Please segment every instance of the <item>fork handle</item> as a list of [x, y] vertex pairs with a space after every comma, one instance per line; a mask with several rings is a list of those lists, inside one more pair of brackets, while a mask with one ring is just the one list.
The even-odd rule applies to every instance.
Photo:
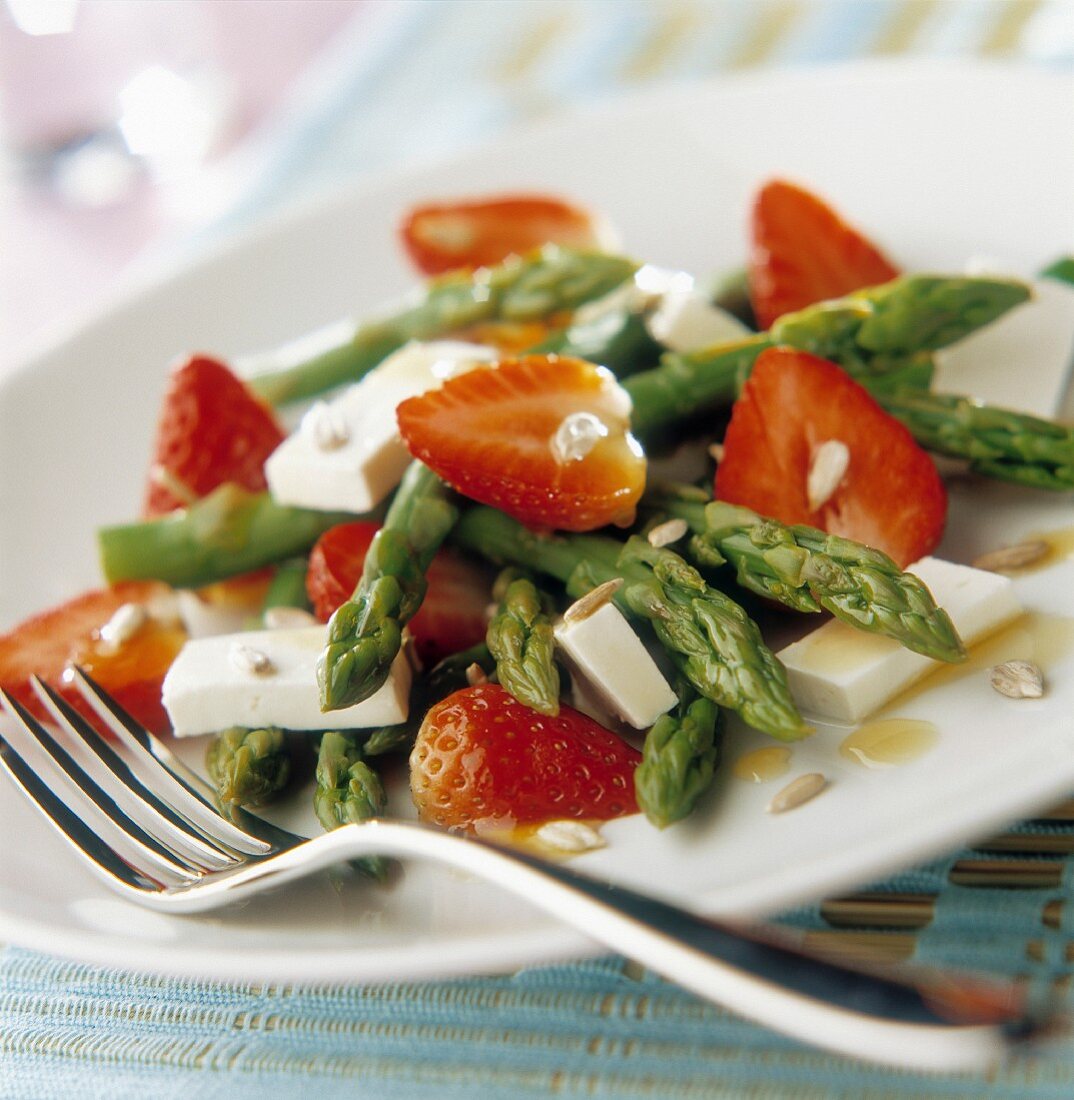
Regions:
[[[600, 881], [509, 848], [405, 822], [373, 821], [343, 827], [266, 861], [284, 879], [310, 873], [312, 863], [322, 866], [371, 854], [423, 858], [449, 864], [501, 886], [599, 942], [700, 995], [786, 1035], [846, 1056], [893, 1066], [943, 1072], [982, 1069], [998, 1061], [1014, 1039], [1026, 1035], [1030, 1028], [1011, 990], [978, 984], [960, 986], [946, 977], [942, 989], [964, 1007], [973, 1006], [989, 1023], [954, 1023], [931, 1008], [926, 993], [911, 985], [844, 967], [774, 941], [774, 935], [712, 922], [668, 903]], [[295, 875], [287, 874], [285, 865], [295, 856]], [[233, 888], [245, 874], [243, 870], [230, 879]], [[256, 875], [257, 863], [246, 870]]]

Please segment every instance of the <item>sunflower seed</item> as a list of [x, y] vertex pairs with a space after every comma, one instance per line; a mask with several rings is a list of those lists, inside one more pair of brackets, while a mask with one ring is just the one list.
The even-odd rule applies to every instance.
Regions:
[[100, 628], [99, 635], [104, 646], [110, 650], [114, 651], [135, 636], [148, 621], [149, 612], [143, 603], [129, 602], [118, 607], [106, 624]]
[[723, 461], [725, 453], [725, 448], [723, 444], [719, 443], [713, 443], [708, 448], [708, 453], [713, 460], [718, 464]]
[[465, 672], [467, 683], [472, 687], [489, 683], [487, 675], [482, 667], [476, 661], [468, 666]]
[[990, 682], [994, 690], [1008, 698], [1039, 698], [1045, 693], [1041, 671], [1033, 664], [1024, 660], [1013, 660], [994, 666], [990, 671]]
[[317, 401], [304, 416], [301, 425], [301, 430], [309, 435], [318, 449], [326, 452], [339, 449], [350, 440], [350, 431], [339, 412], [323, 401]]
[[839, 440], [827, 440], [816, 447], [813, 451], [807, 476], [807, 500], [810, 511], [816, 511], [826, 503], [840, 486], [849, 466], [850, 452], [846, 444]]
[[149, 473], [149, 479], [152, 484], [164, 490], [180, 502], [183, 507], [191, 505], [197, 501], [199, 495], [189, 486], [165, 466], [158, 463], [151, 466]]
[[564, 853], [579, 853], [605, 847], [607, 842], [595, 829], [581, 821], [566, 819], [547, 822], [536, 831], [535, 836], [541, 843]]
[[1004, 547], [978, 556], [972, 563], [974, 568], [996, 572], [1003, 572], [1020, 569], [1039, 561], [1048, 553], [1049, 547], [1044, 540], [1032, 540]]
[[767, 808], [768, 813], [782, 813], [795, 808], [810, 800], [820, 793], [827, 785], [827, 778], [822, 773], [807, 773], [796, 778], [780, 790], [769, 802]]
[[565, 610], [563, 617], [567, 623], [583, 621], [592, 615], [602, 606], [610, 601], [624, 582], [623, 578], [617, 577], [598, 586], [578, 599]]
[[650, 530], [647, 537], [651, 546], [659, 548], [672, 544], [680, 540], [688, 532], [688, 523], [682, 518], [672, 518], [658, 525]]
[[231, 663], [238, 671], [258, 676], [267, 676], [273, 674], [277, 669], [267, 654], [251, 646], [241, 643], [234, 643], [230, 648], [228, 656]]

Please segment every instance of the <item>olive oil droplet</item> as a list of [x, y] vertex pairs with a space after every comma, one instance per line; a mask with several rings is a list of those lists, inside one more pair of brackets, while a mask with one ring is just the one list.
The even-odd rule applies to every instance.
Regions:
[[867, 723], [847, 736], [838, 747], [842, 756], [870, 769], [882, 769], [904, 765], [927, 753], [938, 741], [938, 730], [931, 722], [905, 718], [890, 718]]
[[768, 746], [746, 753], [734, 762], [733, 771], [735, 778], [755, 783], [766, 782], [786, 774], [790, 766], [791, 753], [789, 748], [781, 746]]

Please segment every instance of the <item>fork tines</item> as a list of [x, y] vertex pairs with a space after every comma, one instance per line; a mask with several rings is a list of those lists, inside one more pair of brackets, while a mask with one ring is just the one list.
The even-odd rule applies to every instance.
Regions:
[[0, 765], [53, 825], [103, 874], [141, 892], [196, 883], [205, 873], [240, 865], [251, 855], [265, 855], [273, 847], [223, 818], [197, 788], [202, 782], [184, 767], [86, 674], [77, 669], [74, 679], [84, 697], [128, 750], [122, 757], [66, 699], [36, 677], [30, 681], [58, 731], [54, 732], [11, 695], [0, 688], [0, 704], [13, 721], [0, 739]]

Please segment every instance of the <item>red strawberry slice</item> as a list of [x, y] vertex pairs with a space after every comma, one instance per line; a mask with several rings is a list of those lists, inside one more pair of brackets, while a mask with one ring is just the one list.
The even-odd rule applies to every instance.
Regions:
[[185, 506], [224, 483], [233, 482], [254, 493], [266, 489], [263, 467], [266, 459], [285, 437], [273, 414], [224, 364], [206, 356], [194, 355], [172, 372], [163, 402], [143, 512], [148, 517], [161, 515]]
[[161, 686], [166, 672], [186, 637], [180, 627], [151, 618], [128, 639], [111, 647], [103, 643], [98, 634], [123, 604], [138, 604], [146, 607], [168, 598], [169, 587], [155, 582], [125, 582], [109, 588], [87, 592], [61, 605], [30, 618], [0, 637], [0, 686], [41, 718], [48, 717], [28, 682], [35, 673], [55, 687], [87, 717], [95, 717], [65, 672], [70, 664], [80, 664], [136, 718], [154, 732], [166, 732], [171, 728], [161, 702]]
[[598, 247], [600, 234], [594, 218], [585, 210], [552, 196], [524, 195], [493, 197], [416, 206], [407, 213], [400, 228], [402, 242], [414, 266], [425, 275], [434, 275], [462, 267], [474, 268], [496, 264], [513, 254], [523, 254], [548, 243], [581, 248]]
[[[490, 582], [484, 571], [451, 551], [444, 549], [438, 552], [427, 573], [428, 587], [421, 609], [409, 624], [418, 654], [427, 668], [444, 657], [484, 641], [487, 624], [485, 612], [490, 599]], [[326, 622], [334, 611], [351, 596], [360, 577], [366, 554], [378, 527], [375, 523], [357, 521], [335, 526], [321, 536], [311, 552], [307, 577], [307, 591], [317, 617]]]
[[630, 524], [645, 483], [645, 458], [629, 431], [630, 399], [607, 370], [578, 359], [548, 355], [505, 360], [495, 367], [478, 369], [448, 380], [441, 388], [402, 402], [396, 410], [400, 431], [410, 451], [462, 494], [498, 508], [531, 527], [586, 531], [612, 523]]
[[445, 827], [471, 830], [485, 826], [503, 828], [565, 818], [605, 820], [637, 812], [632, 776], [641, 755], [625, 742], [584, 714], [564, 706], [555, 718], [546, 717], [521, 704], [498, 685], [486, 684], [459, 690], [434, 706], [426, 715], [410, 758], [412, 795], [423, 819]]
[[[791, 524], [806, 524], [874, 546], [904, 566], [931, 552], [941, 540], [946, 514], [946, 490], [930, 457], [919, 447], [908, 430], [882, 409], [864, 389], [835, 365], [806, 353], [783, 347], [763, 351], [734, 407], [715, 481], [715, 496]], [[807, 485], [810, 469], [821, 445], [830, 441], [842, 442], [849, 451], [849, 464], [837, 487], [819, 507], [810, 508]]]
[[774, 180], [765, 185], [756, 196], [752, 217], [752, 249], [749, 267], [750, 294], [758, 326], [766, 330], [781, 315], [827, 299], [837, 298], [865, 287], [881, 284], [897, 277], [900, 271], [862, 234], [842, 220], [839, 214], [817, 196], [786, 181]]

